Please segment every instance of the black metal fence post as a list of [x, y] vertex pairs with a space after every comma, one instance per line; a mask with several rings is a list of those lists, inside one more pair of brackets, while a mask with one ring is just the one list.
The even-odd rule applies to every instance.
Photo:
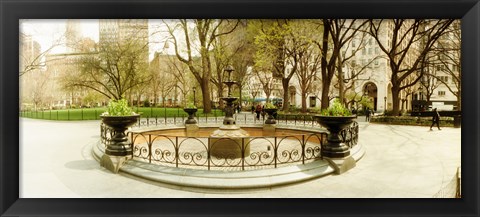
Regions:
[[178, 135], [176, 138], [175, 151], [176, 167], [178, 168], [179, 152]]
[[242, 149], [241, 147], [242, 155], [242, 170], [245, 170], [244, 166], [245, 160], [245, 143], [244, 145], [245, 138], [242, 138]]
[[274, 152], [274, 167], [277, 168], [277, 158], [278, 154], [277, 153], [278, 149], [277, 138], [275, 135], [274, 140], [274, 148], [273, 146]]
[[210, 170], [210, 164], [211, 158], [210, 151], [211, 143], [210, 136], [207, 141], [208, 141], [207, 148], [207, 156], [208, 170]]
[[151, 164], [152, 154], [152, 149], [153, 143], [151, 139], [151, 135], [149, 135], [149, 144], [148, 142], [149, 149], [148, 147], [149, 151], [149, 161]]
[[306, 146], [305, 135], [302, 135], [302, 145], [301, 143], [302, 149], [302, 164], [305, 164], [305, 148]]

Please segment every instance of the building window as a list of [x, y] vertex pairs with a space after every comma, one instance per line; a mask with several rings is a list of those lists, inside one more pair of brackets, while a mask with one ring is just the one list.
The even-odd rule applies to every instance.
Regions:
[[375, 47], [375, 54], [377, 54], [377, 56], [380, 52], [380, 51], [379, 47]]
[[445, 91], [438, 91], [438, 96], [445, 96]]
[[352, 47], [356, 47], [356, 40], [352, 40]]
[[372, 53], [372, 48], [369, 48], [368, 50], [368, 54], [371, 55]]
[[378, 59], [375, 59], [374, 61], [374, 65], [377, 66], [379, 65], [379, 63]]
[[362, 51], [362, 55], [366, 55], [366, 48], [363, 48]]
[[444, 65], [437, 65], [436, 68], [437, 71], [444, 71], [445, 69]]
[[368, 41], [368, 44], [371, 45], [372, 45], [372, 41], [371, 37]]

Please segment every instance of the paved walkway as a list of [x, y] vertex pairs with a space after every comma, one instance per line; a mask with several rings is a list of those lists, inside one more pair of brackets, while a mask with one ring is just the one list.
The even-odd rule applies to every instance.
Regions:
[[64, 122], [27, 119], [20, 118], [20, 196], [24, 198], [115, 198], [137, 198], [188, 197], [192, 198], [231, 197], [237, 198], [266, 197], [296, 198], [301, 197], [330, 198], [334, 197], [349, 198], [430, 198], [435, 196], [451, 182], [461, 161], [461, 128], [444, 128], [440, 131], [429, 131], [427, 127], [404, 126], [373, 124], [365, 123], [364, 118], [359, 118], [360, 130], [359, 142], [365, 146], [366, 154], [357, 164], [355, 168], [341, 175], [331, 175], [297, 184], [265, 189], [243, 190], [216, 190], [185, 188], [145, 181], [125, 174], [114, 174], [99, 166], [92, 156], [92, 147], [99, 139], [99, 121]]

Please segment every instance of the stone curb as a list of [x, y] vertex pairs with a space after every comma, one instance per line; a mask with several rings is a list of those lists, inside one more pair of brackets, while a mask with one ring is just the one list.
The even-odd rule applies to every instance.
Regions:
[[[172, 185], [197, 188], [218, 189], [242, 189], [265, 188], [296, 183], [305, 181], [325, 176], [334, 173], [335, 169], [325, 160], [317, 160], [309, 163], [275, 168], [241, 171], [198, 170], [183, 168], [179, 168], [157, 165], [131, 160], [126, 163], [120, 170], [121, 172], [148, 180]], [[351, 155], [355, 161], [359, 161], [365, 154], [365, 149], [362, 145], [358, 144], [351, 149]], [[93, 145], [92, 153], [97, 162], [104, 153], [101, 142], [99, 141]]]

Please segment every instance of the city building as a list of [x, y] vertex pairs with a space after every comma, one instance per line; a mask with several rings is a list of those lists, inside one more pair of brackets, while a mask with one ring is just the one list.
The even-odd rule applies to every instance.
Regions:
[[19, 43], [19, 63], [20, 85], [20, 101], [19, 99], [21, 110], [31, 109], [35, 109], [39, 103], [38, 96], [36, 94], [36, 90], [41, 84], [39, 83], [41, 75], [44, 70], [41, 65], [41, 47], [39, 43], [33, 39], [31, 35], [20, 33]]
[[[393, 109], [393, 101], [390, 63], [380, 45], [390, 48], [393, 46], [392, 31], [395, 26], [392, 20], [383, 20], [378, 36], [378, 41], [368, 33], [358, 33], [347, 44], [346, 48], [341, 50], [341, 57], [347, 59], [342, 66], [343, 78], [346, 88], [349, 88], [345, 97], [357, 96], [367, 98], [371, 103], [375, 112], [380, 113]], [[419, 67], [427, 71], [418, 83], [400, 91], [399, 97], [400, 103], [400, 110], [404, 112], [414, 110], [427, 110], [436, 107], [442, 110], [450, 110], [457, 109], [457, 103], [461, 94], [457, 91], [460, 84], [460, 34], [451, 29], [460, 29], [459, 20], [451, 25], [450, 30], [435, 43], [435, 47], [426, 59], [430, 60]], [[419, 49], [424, 45], [422, 40], [417, 40], [410, 44], [405, 40], [397, 45], [399, 50], [408, 49], [401, 64], [400, 69], [411, 68], [419, 57]], [[321, 92], [321, 75], [319, 70], [317, 80], [307, 97], [307, 108], [319, 107]], [[301, 101], [300, 88], [298, 79], [294, 76], [290, 81], [289, 94], [290, 105], [301, 108]], [[258, 98], [265, 98], [265, 94], [256, 76], [249, 76], [249, 94], [254, 95]], [[399, 36], [411, 37], [411, 32], [407, 30], [414, 20], [406, 20], [403, 27], [399, 29]], [[403, 80], [402, 86], [411, 83], [419, 76], [420, 69]], [[278, 92], [278, 96], [283, 98], [283, 89], [280, 82], [280, 87], [276, 88]], [[339, 97], [338, 88], [331, 88], [333, 97]], [[339, 79], [334, 77], [331, 86], [338, 87]], [[361, 105], [353, 103], [348, 106], [361, 110]], [[432, 80], [428, 92], [426, 84], [428, 80]], [[291, 71], [291, 65], [285, 69]], [[429, 25], [428, 21], [425, 25]]]
[[148, 100], [151, 105], [173, 107], [181, 106], [181, 107], [185, 106], [185, 100], [191, 87], [189, 87], [190, 84], [186, 80], [189, 74], [188, 69], [185, 68], [184, 63], [180, 62], [176, 56], [163, 53], [164, 52], [155, 52], [154, 57], [150, 62], [151, 84], [149, 85], [149, 89], [142, 99], [143, 101]]

